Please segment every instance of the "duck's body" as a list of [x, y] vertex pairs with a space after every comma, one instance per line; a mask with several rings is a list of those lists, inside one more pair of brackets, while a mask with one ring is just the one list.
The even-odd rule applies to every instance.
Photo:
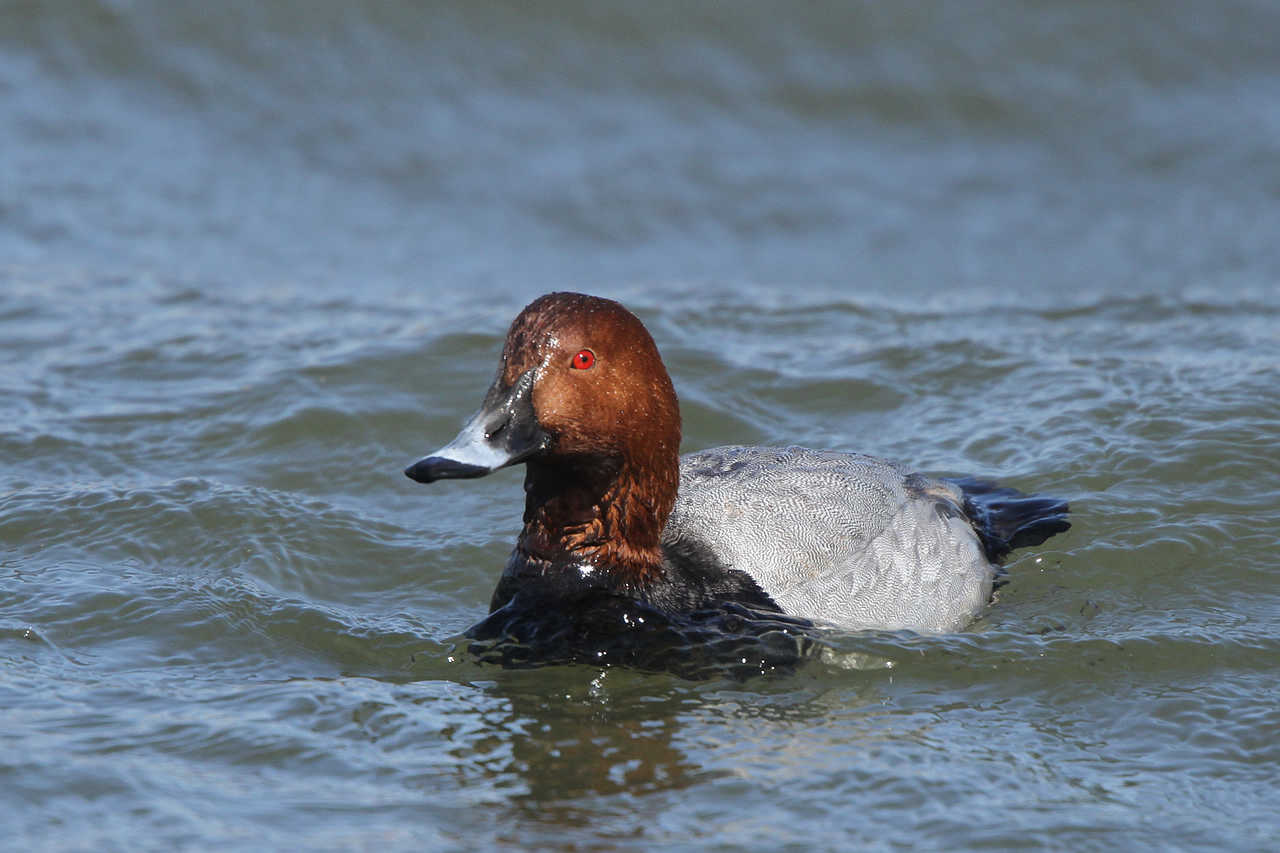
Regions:
[[480, 476], [510, 464], [527, 463], [525, 524], [493, 597], [490, 620], [534, 625], [544, 617], [623, 600], [662, 614], [692, 613], [730, 606], [824, 622], [850, 629], [910, 629], [924, 632], [957, 631], [978, 615], [990, 597], [998, 562], [1011, 548], [1038, 543], [1068, 527], [1065, 503], [980, 484], [933, 479], [872, 456], [801, 448], [723, 447], [679, 457], [680, 423], [676, 396], [652, 339], [638, 319], [612, 300], [558, 292], [531, 302], [508, 332], [500, 369], [482, 407], [452, 443], [405, 470], [418, 481]]
[[722, 562], [748, 572], [783, 611], [850, 628], [880, 628], [938, 632], [959, 629], [976, 617], [989, 599], [996, 572], [964, 511], [964, 494], [950, 484], [916, 474], [876, 457], [802, 448], [724, 447], [684, 456], [677, 501], [664, 533], [664, 542], [698, 541]]

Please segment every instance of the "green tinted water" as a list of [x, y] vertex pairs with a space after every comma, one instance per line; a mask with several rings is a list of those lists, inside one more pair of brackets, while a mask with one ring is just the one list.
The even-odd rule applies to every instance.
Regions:
[[[1264, 4], [1164, 15], [1047, 5], [935, 20], [933, 8], [777, 11], [748, 4], [736, 14], [558, 4], [536, 18], [502, 5], [230, 7], [215, 19], [162, 5], [129, 10], [77, 4], [0, 12], [0, 565], [0, 816], [10, 843], [25, 848], [531, 849], [1268, 848], [1280, 840], [1277, 543], [1280, 526], [1280, 259], [1274, 163], [1275, 12]], [[973, 630], [949, 636], [833, 635], [822, 657], [796, 674], [740, 681], [576, 667], [510, 672], [470, 661], [454, 639], [481, 616], [520, 522], [520, 472], [423, 488], [399, 470], [452, 435], [488, 386], [506, 324], [533, 294], [567, 285], [624, 300], [651, 328], [681, 395], [687, 451], [723, 443], [795, 443], [881, 454], [938, 474], [976, 474], [1071, 500], [1074, 529], [1012, 560], [1009, 582]]]

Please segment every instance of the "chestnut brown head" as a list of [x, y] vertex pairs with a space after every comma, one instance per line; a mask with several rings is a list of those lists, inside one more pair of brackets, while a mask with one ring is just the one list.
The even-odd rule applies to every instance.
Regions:
[[674, 495], [680, 437], [679, 402], [652, 338], [639, 320], [616, 301], [581, 294], [560, 292], [545, 295], [530, 303], [516, 318], [508, 331], [498, 371], [481, 407], [451, 444], [411, 465], [405, 473], [416, 481], [482, 476], [507, 465], [536, 460], [541, 464], [573, 463], [594, 459], [610, 461], [642, 478], [661, 480], [661, 491], [671, 490], [670, 500], [661, 499], [663, 521]]

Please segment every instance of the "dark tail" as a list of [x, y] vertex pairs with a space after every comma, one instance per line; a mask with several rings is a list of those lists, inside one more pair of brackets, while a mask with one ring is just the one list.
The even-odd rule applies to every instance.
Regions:
[[1067, 530], [1072, 526], [1066, 519], [1069, 509], [1067, 501], [1052, 498], [1026, 495], [1018, 490], [971, 478], [949, 480], [964, 493], [964, 509], [980, 539], [989, 559], [996, 563], [1017, 548], [1039, 545], [1052, 536]]

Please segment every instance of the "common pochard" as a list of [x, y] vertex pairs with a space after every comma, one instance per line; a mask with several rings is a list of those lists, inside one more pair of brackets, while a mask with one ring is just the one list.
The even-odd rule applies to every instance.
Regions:
[[524, 525], [492, 598], [490, 624], [522, 620], [526, 625], [606, 601], [635, 602], [644, 613], [685, 614], [721, 608], [825, 623], [847, 629], [908, 629], [922, 633], [960, 630], [979, 615], [991, 596], [1000, 561], [1012, 548], [1037, 544], [1069, 527], [1066, 503], [974, 481], [938, 480], [876, 457], [800, 447], [720, 447], [680, 456], [681, 422], [677, 397], [654, 341], [639, 319], [616, 301], [575, 293], [552, 293], [534, 300], [516, 317], [507, 334], [496, 377], [478, 410], [452, 442], [408, 467], [404, 474], [418, 482], [477, 477], [520, 462], [526, 466]]

